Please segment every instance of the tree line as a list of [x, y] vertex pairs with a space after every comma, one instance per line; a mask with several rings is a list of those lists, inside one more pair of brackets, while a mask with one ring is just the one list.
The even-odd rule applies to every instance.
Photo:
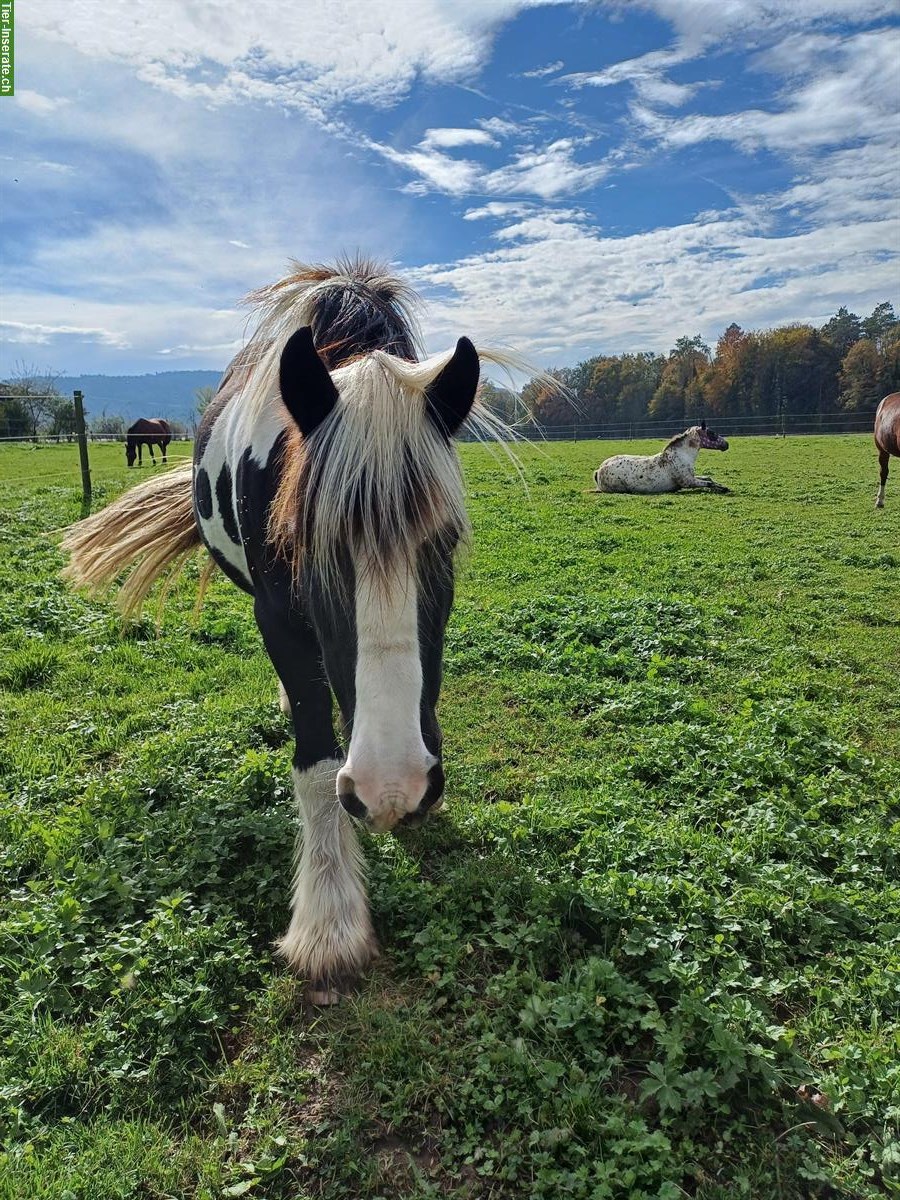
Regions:
[[882, 302], [864, 319], [842, 307], [820, 328], [805, 324], [791, 324], [764, 331], [746, 331], [734, 322], [727, 327], [712, 350], [699, 336], [681, 336], [667, 356], [648, 352], [595, 356], [576, 365], [547, 372], [566, 389], [554, 391], [539, 379], [530, 380], [518, 395], [490, 385], [484, 398], [505, 420], [528, 418], [546, 426], [667, 420], [676, 423], [700, 418], [761, 416], [776, 418], [782, 414], [872, 413], [883, 395], [900, 389], [900, 323], [890, 302]]
[[[734, 322], [726, 328], [712, 351], [700, 336], [681, 336], [667, 356], [649, 352], [594, 356], [572, 367], [552, 369], [547, 373], [564, 386], [556, 391], [534, 378], [518, 394], [485, 380], [481, 399], [511, 425], [527, 420], [546, 425], [636, 423], [649, 420], [686, 421], [703, 417], [777, 417], [783, 414], [873, 413], [881, 397], [900, 388], [900, 323], [890, 302], [882, 302], [864, 319], [842, 307], [820, 328], [805, 324], [791, 324], [764, 331], [746, 331]], [[20, 365], [8, 380], [0, 382], [0, 437], [74, 436], [74, 404], [57, 390], [58, 375]], [[123, 416], [103, 412], [87, 422], [92, 437], [123, 438], [127, 428]], [[203, 386], [194, 392], [198, 417], [212, 398], [215, 388]], [[176, 439], [191, 436], [196, 425], [170, 421]]]

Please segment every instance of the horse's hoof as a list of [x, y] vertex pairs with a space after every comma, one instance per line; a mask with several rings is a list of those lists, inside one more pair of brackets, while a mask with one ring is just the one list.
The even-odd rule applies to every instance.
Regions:
[[316, 1007], [330, 1007], [338, 1004], [355, 990], [358, 983], [358, 977], [353, 971], [342, 971], [334, 975], [313, 978], [308, 980], [304, 994], [307, 1003]]
[[316, 986], [310, 986], [307, 990], [306, 997], [308, 1001], [312, 1006], [319, 1007], [324, 1007], [333, 1006], [339, 1004], [342, 998], [341, 993], [335, 988]]

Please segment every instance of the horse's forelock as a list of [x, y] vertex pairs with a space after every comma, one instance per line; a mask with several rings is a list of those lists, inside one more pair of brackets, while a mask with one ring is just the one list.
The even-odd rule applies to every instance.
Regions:
[[338, 590], [343, 559], [349, 549], [359, 562], [366, 562], [377, 584], [388, 584], [392, 578], [416, 574], [419, 547], [428, 540], [464, 541], [468, 531], [460, 469], [454, 449], [428, 416], [424, 395], [427, 382], [437, 374], [445, 356], [423, 363], [402, 363], [393, 356], [377, 353], [357, 358], [333, 372], [341, 396], [333, 411], [306, 440], [296, 429], [289, 430], [283, 445], [280, 477], [269, 518], [269, 538], [291, 566], [295, 580], [311, 565]]

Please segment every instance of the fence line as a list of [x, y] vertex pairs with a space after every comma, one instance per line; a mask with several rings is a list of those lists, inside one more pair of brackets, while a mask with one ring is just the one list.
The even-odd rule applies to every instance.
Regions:
[[[795, 435], [859, 433], [873, 431], [874, 411], [870, 413], [781, 414], [722, 417], [709, 417], [707, 423], [719, 433], [735, 436], [774, 436], [783, 437]], [[526, 439], [551, 441], [668, 439], [684, 431], [687, 425], [700, 420], [700, 416], [691, 416], [678, 420], [647, 420], [600, 423], [569, 423], [558, 425], [523, 424], [514, 428]], [[470, 436], [464, 436], [461, 440], [475, 440]]]
[[[710, 417], [707, 422], [720, 433], [738, 436], [782, 436], [815, 434], [872, 432], [875, 410], [871, 413], [846, 413], [751, 415], [727, 417]], [[524, 423], [514, 427], [517, 433], [528, 440], [606, 440], [667, 439], [683, 431], [687, 424], [701, 418], [689, 416], [683, 420], [648, 420], [599, 423], [568, 423], [560, 425], [543, 425], [536, 423]], [[75, 433], [45, 434], [0, 435], [0, 443], [18, 442], [22, 443], [75, 444]], [[125, 443], [126, 434], [92, 436], [88, 430], [88, 440], [95, 444]], [[193, 434], [188, 433], [182, 438], [172, 440], [193, 442]], [[468, 441], [475, 440], [474, 436], [463, 434], [459, 440]]]

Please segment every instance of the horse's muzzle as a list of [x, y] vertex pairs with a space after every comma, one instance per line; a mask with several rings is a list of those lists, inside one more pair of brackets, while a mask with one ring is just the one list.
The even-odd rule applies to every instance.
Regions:
[[415, 809], [404, 811], [406, 797], [397, 796], [397, 802], [374, 816], [354, 790], [340, 791], [337, 799], [348, 814], [371, 825], [378, 831], [384, 831], [400, 824], [410, 828], [423, 824], [432, 809], [440, 806], [445, 784], [445, 777], [441, 763], [437, 762], [430, 767], [427, 774], [427, 785], [425, 793]]

